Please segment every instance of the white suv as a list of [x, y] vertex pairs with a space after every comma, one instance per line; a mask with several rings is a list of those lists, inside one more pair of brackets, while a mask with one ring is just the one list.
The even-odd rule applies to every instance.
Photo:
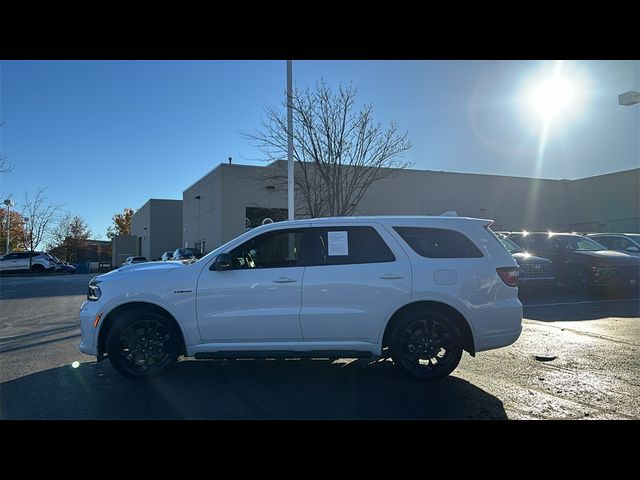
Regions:
[[456, 369], [464, 349], [474, 356], [476, 352], [511, 345], [521, 334], [522, 306], [518, 299], [516, 262], [489, 228], [491, 221], [470, 218], [468, 217], [361, 217], [317, 219], [275, 223], [252, 229], [193, 263], [157, 262], [138, 265], [136, 269], [116, 270], [92, 279], [80, 311], [82, 338], [79, 350], [102, 359], [107, 355], [116, 370], [128, 377], [142, 378], [158, 374], [183, 355], [198, 358], [326, 358], [391, 357], [402, 372], [427, 380], [442, 378]]
[[[11, 271], [15, 272], [20, 271], [29, 271], [30, 267], [30, 262], [29, 260], [30, 252], [13, 252], [3, 256], [0, 260], [0, 271], [6, 272]], [[33, 252], [31, 260], [31, 272], [36, 273], [52, 272], [59, 269], [59, 265], [52, 256], [45, 252]]]

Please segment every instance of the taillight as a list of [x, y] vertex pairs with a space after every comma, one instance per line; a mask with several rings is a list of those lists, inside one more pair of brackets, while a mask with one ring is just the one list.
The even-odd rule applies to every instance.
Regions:
[[498, 274], [507, 286], [513, 287], [517, 287], [518, 279], [518, 267], [500, 267], [496, 269]]

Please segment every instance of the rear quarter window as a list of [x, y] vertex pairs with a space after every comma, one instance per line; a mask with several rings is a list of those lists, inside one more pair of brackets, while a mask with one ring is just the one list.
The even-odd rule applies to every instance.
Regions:
[[437, 228], [413, 227], [392, 227], [412, 249], [418, 254], [427, 258], [477, 258], [484, 257], [482, 253], [468, 237], [461, 233], [453, 230]]

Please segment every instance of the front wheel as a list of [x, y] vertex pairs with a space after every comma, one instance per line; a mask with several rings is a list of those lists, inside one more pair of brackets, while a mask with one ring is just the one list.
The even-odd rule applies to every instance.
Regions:
[[179, 355], [179, 333], [174, 323], [162, 316], [151, 312], [138, 310], [129, 312], [116, 320], [109, 333], [107, 340], [107, 351], [110, 362], [117, 371], [128, 378], [137, 379], [152, 377], [160, 374], [176, 362]]
[[582, 269], [577, 269], [572, 272], [571, 279], [571, 286], [573, 290], [577, 292], [582, 293], [588, 292], [591, 286], [586, 270]]
[[404, 315], [396, 324], [393, 331], [391, 342], [392, 356], [394, 363], [401, 372], [416, 378], [429, 381], [440, 379], [445, 377], [455, 370], [459, 363], [462, 355], [462, 345], [460, 333], [454, 322], [441, 312], [424, 310], [410, 312]]

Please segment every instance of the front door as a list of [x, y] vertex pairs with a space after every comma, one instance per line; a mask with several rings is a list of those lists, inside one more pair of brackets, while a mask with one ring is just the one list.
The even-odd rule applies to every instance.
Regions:
[[219, 271], [204, 269], [199, 279], [196, 304], [199, 328], [204, 343], [292, 342], [302, 340], [300, 324], [301, 290], [304, 270], [301, 253], [303, 228], [275, 230], [256, 236], [230, 251], [231, 269]]

